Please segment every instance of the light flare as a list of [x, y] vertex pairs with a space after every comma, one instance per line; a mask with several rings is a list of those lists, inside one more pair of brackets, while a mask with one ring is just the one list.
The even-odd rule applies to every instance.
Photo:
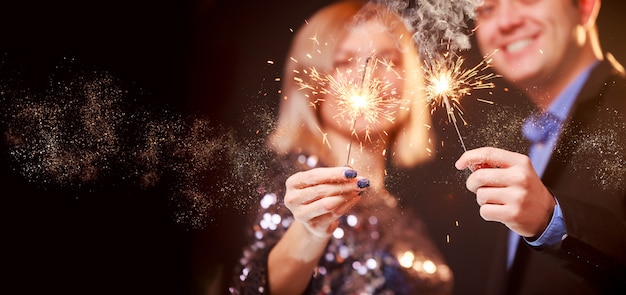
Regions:
[[423, 66], [425, 82], [426, 99], [431, 108], [431, 113], [435, 111], [439, 106], [443, 107], [447, 113], [448, 121], [453, 123], [463, 149], [465, 152], [467, 150], [457, 124], [457, 117], [462, 120], [464, 125], [468, 125], [463, 116], [463, 111], [460, 103], [462, 98], [471, 94], [472, 90], [494, 88], [495, 84], [491, 80], [501, 76], [490, 72], [485, 72], [490, 66], [493, 53], [483, 58], [477, 65], [468, 69], [463, 67], [464, 59], [457, 55], [445, 54], [441, 58], [430, 61], [425, 61]]
[[[375, 57], [369, 57], [364, 61], [364, 65], [357, 70], [362, 72], [361, 78], [357, 79], [352, 73], [353, 69], [349, 69], [343, 70], [339, 68], [335, 69], [334, 75], [328, 75], [325, 77], [328, 82], [328, 87], [323, 90], [322, 93], [329, 94], [337, 98], [337, 107], [339, 111], [334, 117], [335, 119], [346, 120], [353, 122], [361, 118], [367, 123], [366, 130], [369, 130], [369, 125], [384, 120], [391, 122], [395, 121], [395, 111], [399, 101], [397, 97], [397, 92], [390, 81], [374, 76], [378, 63], [383, 63]], [[353, 127], [353, 133], [356, 133]]]
[[377, 64], [384, 65], [383, 71], [388, 72], [401, 79], [398, 73], [394, 71], [392, 63], [370, 56], [363, 61], [359, 59], [354, 59], [355, 67], [337, 67], [329, 74], [324, 74], [313, 68], [302, 72], [307, 75], [309, 79], [295, 78], [301, 89], [311, 89], [311, 94], [318, 97], [311, 100], [311, 106], [316, 107], [320, 102], [327, 101], [324, 97], [329, 95], [335, 98], [337, 113], [333, 118], [340, 122], [352, 121], [351, 132], [352, 136], [348, 148], [348, 157], [346, 165], [349, 163], [353, 137], [360, 140], [356, 128], [356, 123], [360, 118], [365, 124], [364, 129], [365, 133], [364, 140], [371, 140], [370, 125], [383, 121], [394, 122], [396, 110], [400, 104], [399, 94], [391, 81], [373, 74], [377, 71]]

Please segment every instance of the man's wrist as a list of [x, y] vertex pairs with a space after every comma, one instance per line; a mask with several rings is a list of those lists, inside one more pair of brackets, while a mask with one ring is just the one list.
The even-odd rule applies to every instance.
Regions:
[[562, 211], [558, 202], [555, 197], [556, 204], [553, 211], [551, 219], [547, 227], [542, 234], [535, 239], [529, 238], [523, 238], [530, 246], [538, 248], [543, 248], [554, 245], [560, 242], [567, 233], [563, 216]]

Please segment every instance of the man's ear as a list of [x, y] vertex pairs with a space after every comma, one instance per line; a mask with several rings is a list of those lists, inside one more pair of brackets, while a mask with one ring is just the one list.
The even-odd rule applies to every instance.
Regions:
[[601, 0], [578, 0], [578, 6], [580, 15], [580, 19], [581, 25], [587, 27], [595, 25], [596, 20], [601, 6]]

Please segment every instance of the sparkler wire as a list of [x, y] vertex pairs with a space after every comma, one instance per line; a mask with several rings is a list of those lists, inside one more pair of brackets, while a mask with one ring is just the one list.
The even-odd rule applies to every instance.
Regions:
[[470, 69], [464, 70], [462, 66], [464, 59], [460, 57], [448, 60], [444, 59], [427, 62], [424, 68], [427, 85], [427, 99], [434, 109], [439, 104], [445, 107], [447, 113], [448, 121], [452, 121], [462, 147], [464, 151], [468, 151], [466, 147], [458, 126], [455, 107], [460, 107], [460, 99], [469, 94], [475, 89], [482, 89], [495, 88], [495, 83], [488, 81], [501, 76], [489, 72], [481, 73], [490, 66], [492, 53], [484, 57], [480, 63]]
[[462, 147], [465, 153], [467, 151], [466, 147], [464, 143], [464, 141], [460, 133], [459, 129], [457, 125], [457, 121], [455, 117], [452, 117], [452, 120], [458, 136]]
[[[365, 61], [365, 64], [363, 74], [360, 83], [360, 90], [359, 95], [362, 95], [362, 93], [365, 81], [368, 71], [368, 67], [372, 57], [368, 57]], [[353, 137], [351, 133], [348, 149], [348, 153], [346, 162], [346, 166], [349, 166], [350, 157], [353, 141]], [[351, 129], [353, 133], [356, 133], [356, 123], [357, 119], [355, 115]]]

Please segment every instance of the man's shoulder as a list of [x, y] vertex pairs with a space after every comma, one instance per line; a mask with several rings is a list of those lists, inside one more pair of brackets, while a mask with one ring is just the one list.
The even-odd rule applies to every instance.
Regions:
[[607, 53], [605, 57], [592, 71], [590, 75], [579, 95], [578, 103], [583, 103], [586, 101], [591, 101], [599, 102], [600, 105], [626, 112], [626, 73], [621, 63], [611, 54]]

